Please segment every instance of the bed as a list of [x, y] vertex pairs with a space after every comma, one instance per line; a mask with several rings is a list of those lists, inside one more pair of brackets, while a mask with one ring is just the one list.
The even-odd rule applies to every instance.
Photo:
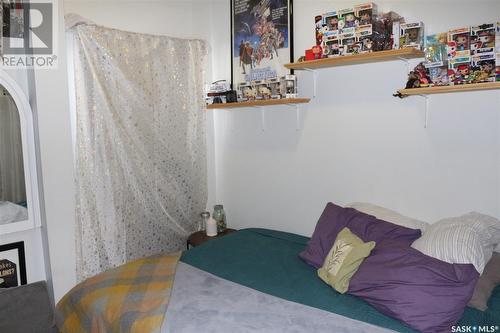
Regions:
[[0, 201], [0, 225], [21, 221], [28, 220], [28, 211], [26, 207], [26, 203], [25, 202], [17, 204], [7, 201]]
[[[347, 294], [341, 295], [318, 278], [315, 268], [308, 265], [297, 256], [305, 247], [309, 238], [294, 234], [264, 229], [246, 229], [211, 241], [183, 253], [177, 266], [168, 304], [163, 322], [158, 332], [344, 332], [348, 333], [367, 332], [381, 333], [394, 332], [416, 332], [400, 322], [384, 315], [359, 298]], [[500, 326], [500, 287], [497, 287], [490, 300], [489, 309], [484, 312], [467, 307], [459, 324], [459, 326]]]
[[[276, 298], [276, 306], [282, 300], [301, 305], [305, 314], [310, 312], [323, 317], [322, 322], [328, 325], [320, 325], [314, 320], [296, 323], [297, 329], [290, 329], [289, 323], [294, 323], [293, 318], [282, 317], [283, 321], [281, 331], [376, 332], [415, 332], [398, 321], [383, 315], [362, 300], [354, 296], [339, 294], [317, 277], [316, 270], [302, 261], [298, 256], [308, 242], [309, 238], [289, 233], [262, 229], [247, 229], [206, 243], [186, 252], [182, 256], [164, 326], [164, 332], [195, 331], [190, 329], [182, 330], [187, 317], [202, 317], [205, 324], [219, 331], [229, 331], [242, 322], [220, 321], [221, 317], [231, 317], [236, 320], [242, 315], [233, 303], [245, 303], [242, 298], [232, 298], [227, 304], [211, 302], [200, 303], [184, 298], [184, 301], [176, 302], [180, 295], [176, 289], [182, 289], [189, 279], [180, 279], [185, 271], [200, 270], [202, 275], [210, 274], [215, 280], [222, 279]], [[484, 312], [467, 307], [459, 324], [459, 326], [494, 326], [500, 324], [500, 287], [497, 287], [490, 301], [489, 309]], [[249, 313], [242, 316], [249, 318], [247, 325], [248, 331], [267, 331], [267, 324], [259, 322], [260, 313], [255, 309], [248, 308]], [[210, 289], [212, 285], [204, 280], [201, 286], [196, 282], [189, 286], [198, 292], [193, 297], [207, 293], [211, 295]], [[272, 329], [280, 329], [278, 322]], [[337, 319], [338, 325], [331, 327]], [[280, 311], [278, 307], [272, 311]]]

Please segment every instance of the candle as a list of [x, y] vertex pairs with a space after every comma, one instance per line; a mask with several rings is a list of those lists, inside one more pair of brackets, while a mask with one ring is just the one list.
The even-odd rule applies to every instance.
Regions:
[[213, 218], [209, 218], [206, 223], [206, 235], [210, 237], [217, 236], [217, 222]]

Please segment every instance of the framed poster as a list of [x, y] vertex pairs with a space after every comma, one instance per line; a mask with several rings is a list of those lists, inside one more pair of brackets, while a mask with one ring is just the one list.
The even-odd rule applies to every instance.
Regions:
[[236, 89], [241, 83], [279, 78], [291, 72], [282, 65], [293, 62], [293, 11], [292, 0], [231, 0], [231, 78], [232, 88]]
[[5, 245], [0, 245], [0, 288], [9, 288], [27, 284], [26, 268], [25, 259], [24, 242], [18, 242]]

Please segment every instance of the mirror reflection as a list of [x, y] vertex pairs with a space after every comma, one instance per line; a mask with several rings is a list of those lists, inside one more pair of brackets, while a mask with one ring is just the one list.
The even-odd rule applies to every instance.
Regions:
[[0, 86], [0, 225], [27, 220], [28, 216], [23, 157], [21, 127], [19, 113], [14, 101], [9, 93], [4, 87]]

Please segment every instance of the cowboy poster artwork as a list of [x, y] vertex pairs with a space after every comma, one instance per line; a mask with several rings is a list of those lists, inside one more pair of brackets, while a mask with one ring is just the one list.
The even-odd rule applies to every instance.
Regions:
[[289, 71], [282, 65], [291, 62], [291, 33], [290, 0], [232, 0], [232, 16], [233, 30], [232, 34], [233, 52], [232, 70], [233, 74], [233, 87], [236, 87], [239, 83], [260, 80], [268, 80], [286, 75]]

